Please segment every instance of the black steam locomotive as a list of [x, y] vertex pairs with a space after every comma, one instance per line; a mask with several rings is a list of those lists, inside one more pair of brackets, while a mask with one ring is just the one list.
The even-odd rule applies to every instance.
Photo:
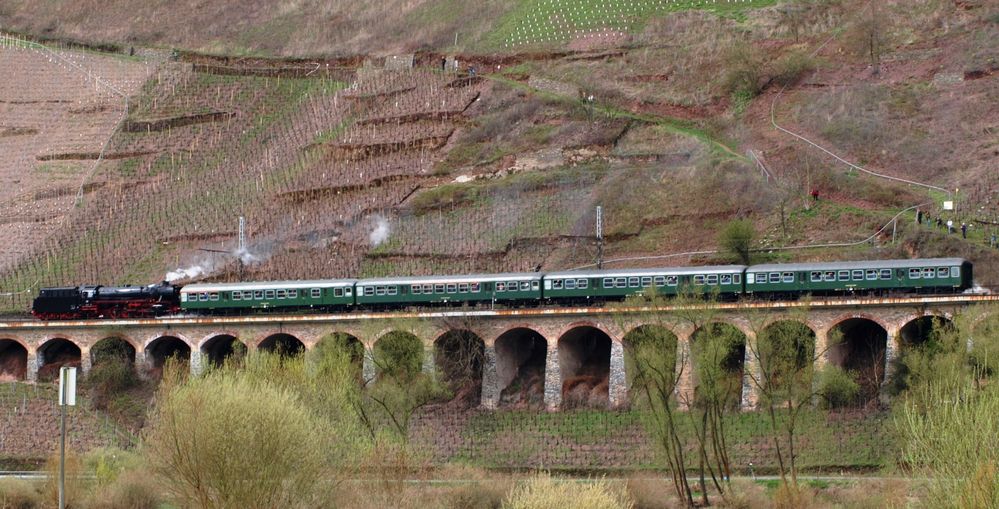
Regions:
[[165, 282], [146, 286], [126, 286], [122, 287], [100, 286], [87, 286], [52, 288], [43, 288], [33, 302], [32, 314], [42, 320], [101, 318], [147, 318], [180, 312], [180, 288]]

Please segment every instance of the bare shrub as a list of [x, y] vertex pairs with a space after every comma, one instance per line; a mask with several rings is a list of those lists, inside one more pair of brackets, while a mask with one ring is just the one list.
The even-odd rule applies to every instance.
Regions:
[[773, 502], [767, 494], [764, 487], [754, 482], [747, 480], [738, 479], [732, 481], [730, 490], [724, 499], [718, 506], [731, 509], [753, 509], [767, 507], [771, 507]]
[[96, 490], [91, 500], [91, 506], [106, 509], [155, 509], [162, 506], [163, 501], [160, 495], [161, 489], [147, 472], [143, 470], [131, 470], [124, 473], [111, 484]]
[[12, 478], [0, 479], [0, 509], [33, 509], [40, 506], [42, 498], [37, 489], [29, 482], [25, 480]]
[[546, 474], [539, 474], [513, 489], [501, 506], [505, 509], [630, 509], [635, 505], [625, 490], [610, 484], [607, 480], [601, 479], [588, 482], [580, 482], [573, 480], [557, 480]]

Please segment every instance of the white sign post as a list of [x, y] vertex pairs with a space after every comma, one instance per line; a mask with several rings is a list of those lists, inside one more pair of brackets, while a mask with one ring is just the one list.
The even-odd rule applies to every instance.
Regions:
[[60, 373], [59, 394], [60, 418], [60, 458], [58, 495], [59, 509], [65, 509], [65, 453], [66, 431], [66, 406], [76, 406], [76, 368], [72, 367], [60, 367]]

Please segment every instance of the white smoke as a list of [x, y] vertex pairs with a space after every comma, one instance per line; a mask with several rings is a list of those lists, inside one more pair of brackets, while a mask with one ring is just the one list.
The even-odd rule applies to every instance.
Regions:
[[174, 271], [167, 272], [164, 279], [169, 282], [172, 282], [184, 279], [194, 279], [209, 274], [214, 271], [214, 264], [208, 263], [198, 263], [185, 268], [180, 268]]
[[217, 271], [225, 268], [226, 264], [232, 261], [232, 257], [238, 258], [245, 267], [269, 259], [271, 248], [266, 242], [252, 247], [243, 249], [235, 249], [228, 253], [218, 253], [214, 255], [201, 256], [190, 266], [167, 272], [165, 276], [165, 281], [172, 282], [183, 280], [190, 280], [211, 275]]
[[372, 247], [376, 247], [386, 241], [391, 232], [390, 225], [387, 219], [381, 215], [377, 215], [373, 217], [375, 226], [369, 236], [369, 239]]

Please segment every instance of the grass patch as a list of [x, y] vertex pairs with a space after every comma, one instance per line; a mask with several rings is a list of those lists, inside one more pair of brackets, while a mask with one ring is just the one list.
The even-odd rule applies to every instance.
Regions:
[[576, 0], [568, 6], [543, 0], [523, 0], [500, 20], [494, 31], [485, 36], [485, 46], [496, 48], [506, 48], [524, 45], [554, 45], [563, 44], [586, 33], [597, 33], [606, 30], [629, 33], [641, 30], [651, 17], [689, 10], [702, 10], [738, 20], [745, 20], [745, 11], [774, 5], [777, 0], [752, 0], [741, 2], [675, 1], [666, 3], [656, 0], [643, 0], [621, 3], [610, 2], [606, 0]]

